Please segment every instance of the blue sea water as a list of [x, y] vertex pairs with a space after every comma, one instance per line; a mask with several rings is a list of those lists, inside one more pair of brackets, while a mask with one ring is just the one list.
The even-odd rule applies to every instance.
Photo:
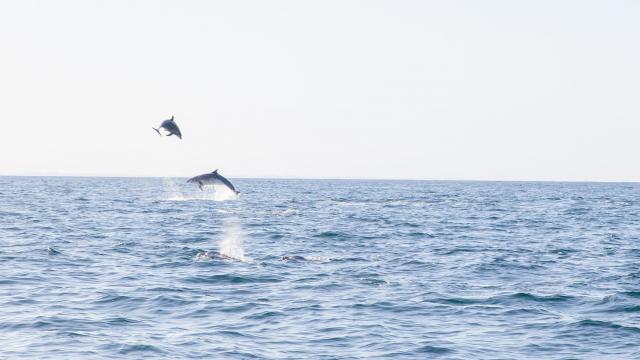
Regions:
[[358, 359], [362, 358], [445, 359], [640, 359], [640, 184], [586, 183], [385, 181], [234, 179], [241, 193], [239, 199], [223, 192], [201, 192], [183, 179], [130, 178], [0, 177], [0, 358], [77, 359], [161, 358], [280, 359]]

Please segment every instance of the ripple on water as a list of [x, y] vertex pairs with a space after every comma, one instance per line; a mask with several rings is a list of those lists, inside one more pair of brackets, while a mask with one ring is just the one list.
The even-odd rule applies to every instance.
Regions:
[[614, 330], [619, 331], [636, 334], [640, 334], [640, 327], [623, 325], [608, 321], [587, 319], [576, 322], [571, 325], [576, 328], [591, 328], [601, 330]]
[[151, 353], [162, 354], [166, 352], [158, 347], [152, 345], [144, 344], [116, 344], [110, 348], [116, 347], [119, 354], [125, 355], [138, 354], [140, 356], [144, 356], [141, 354], [147, 353]]
[[456, 352], [452, 349], [451, 349], [444, 347], [434, 346], [430, 345], [426, 345], [417, 348], [415, 353], [423, 353], [433, 355], [443, 355], [450, 354], [454, 352]]
[[[640, 304], [637, 230], [640, 220], [640, 184], [534, 183], [232, 179], [244, 195], [230, 201], [213, 201], [180, 179], [0, 178], [0, 337], [6, 358], [232, 358], [346, 359], [375, 358], [511, 359], [638, 358]], [[256, 261], [237, 261], [246, 253]]]
[[184, 279], [184, 281], [188, 283], [205, 284], [250, 284], [273, 283], [281, 282], [283, 279], [273, 276], [266, 276], [244, 275], [236, 275], [225, 274], [221, 275], [195, 276]]

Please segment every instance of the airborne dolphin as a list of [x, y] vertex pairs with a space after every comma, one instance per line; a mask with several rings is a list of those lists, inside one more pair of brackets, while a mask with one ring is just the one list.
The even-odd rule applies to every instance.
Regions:
[[174, 116], [172, 116], [171, 119], [165, 120], [160, 124], [159, 128], [155, 128], [151, 127], [160, 135], [162, 135], [159, 130], [163, 128], [170, 133], [167, 136], [175, 135], [182, 140], [182, 136], [180, 130], [174, 120]]
[[218, 168], [216, 170], [210, 173], [200, 175], [187, 180], [188, 183], [194, 183], [198, 184], [199, 188], [203, 191], [203, 186], [208, 185], [213, 185], [220, 184], [224, 185], [233, 191], [237, 194], [239, 193], [230, 181], [218, 173]]

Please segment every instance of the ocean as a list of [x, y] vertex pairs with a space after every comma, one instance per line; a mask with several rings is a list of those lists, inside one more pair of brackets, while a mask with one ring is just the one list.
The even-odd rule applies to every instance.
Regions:
[[168, 178], [0, 177], [0, 359], [197, 359], [353, 359], [374, 358], [425, 359], [640, 359], [640, 183], [587, 183], [232, 179], [241, 194], [237, 197], [220, 189], [200, 190], [183, 179]]

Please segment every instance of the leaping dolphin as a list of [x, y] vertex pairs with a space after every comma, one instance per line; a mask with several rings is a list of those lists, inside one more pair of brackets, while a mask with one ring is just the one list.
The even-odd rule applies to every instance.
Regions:
[[227, 187], [233, 191], [237, 194], [239, 193], [230, 181], [218, 173], [218, 169], [217, 169], [210, 173], [204, 174], [191, 178], [186, 182], [191, 183], [195, 183], [199, 185], [200, 190], [203, 190], [203, 186], [221, 184]]
[[160, 135], [162, 135], [159, 130], [163, 128], [170, 133], [167, 136], [177, 135], [176, 136], [182, 140], [182, 136], [180, 130], [174, 120], [174, 116], [172, 116], [171, 119], [165, 120], [163, 121], [159, 127], [160, 128], [155, 128], [151, 127]]

